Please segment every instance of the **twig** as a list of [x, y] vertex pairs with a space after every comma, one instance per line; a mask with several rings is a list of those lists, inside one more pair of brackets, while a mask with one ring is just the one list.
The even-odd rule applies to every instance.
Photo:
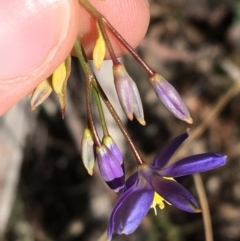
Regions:
[[200, 174], [196, 174], [194, 175], [193, 176], [194, 180], [197, 191], [203, 212], [202, 213], [204, 226], [205, 234], [205, 240], [208, 241], [213, 241], [213, 237], [212, 226], [211, 217], [209, 209], [209, 207], [205, 191], [202, 180]]
[[101, 234], [101, 236], [96, 240], [99, 241], [106, 241], [107, 239], [107, 229], [106, 231]]

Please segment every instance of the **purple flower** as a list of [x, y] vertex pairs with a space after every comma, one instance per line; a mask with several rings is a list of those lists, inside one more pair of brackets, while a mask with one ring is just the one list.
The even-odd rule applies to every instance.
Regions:
[[144, 164], [140, 165], [139, 171], [130, 176], [125, 185], [126, 187], [125, 192], [120, 196], [113, 209], [110, 219], [108, 229], [108, 237], [110, 241], [114, 231], [119, 234], [129, 234], [135, 231], [151, 207], [155, 208], [157, 204], [161, 209], [164, 208], [165, 203], [172, 205], [182, 210], [193, 213], [201, 211], [196, 201], [190, 193], [180, 184], [173, 179], [174, 178], [186, 175], [203, 172], [224, 165], [226, 162], [226, 156], [216, 153], [208, 153], [195, 155], [184, 158], [170, 165], [166, 165], [171, 157], [184, 140], [188, 137], [188, 133], [184, 133], [176, 138], [168, 144], [159, 152], [154, 160], [153, 165]]
[[97, 159], [100, 172], [107, 185], [114, 191], [117, 193], [121, 193], [124, 189], [125, 185], [125, 175], [122, 167], [120, 162], [115, 155], [108, 147], [103, 144], [104, 145], [98, 146], [96, 148], [96, 159]]

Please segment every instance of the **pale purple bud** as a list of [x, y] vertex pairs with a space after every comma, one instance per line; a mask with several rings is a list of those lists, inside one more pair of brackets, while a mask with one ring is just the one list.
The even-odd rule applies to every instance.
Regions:
[[112, 153], [116, 158], [119, 162], [121, 166], [123, 162], [123, 157], [121, 153], [121, 152], [118, 147], [114, 141], [111, 136], [104, 136], [102, 142]]
[[93, 170], [95, 161], [94, 148], [94, 144], [91, 131], [87, 128], [85, 128], [81, 144], [81, 155], [83, 163], [89, 174], [90, 175], [94, 174], [93, 173]]
[[193, 121], [186, 106], [178, 93], [173, 86], [160, 75], [156, 73], [156, 74], [149, 79], [152, 84], [158, 97], [167, 109], [174, 115], [178, 118], [191, 124], [193, 123]]
[[121, 165], [115, 156], [111, 151], [111, 150], [104, 145], [102, 145], [96, 147], [96, 152], [99, 169], [102, 176], [106, 183], [111, 189], [117, 193], [121, 193], [124, 190], [125, 184], [124, 172]]
[[143, 108], [139, 92], [135, 82], [132, 79], [132, 85], [134, 97], [133, 106], [133, 110], [135, 118], [136, 118], [141, 125], [146, 125], [146, 123], [144, 119], [144, 115]]
[[125, 68], [122, 64], [118, 64], [113, 66], [114, 81], [117, 94], [121, 105], [124, 111], [130, 120], [134, 119], [133, 118], [133, 114], [134, 114], [136, 118], [140, 123], [140, 124], [145, 125], [145, 123], [142, 104], [140, 96], [137, 87], [135, 83], [132, 79], [127, 72]]

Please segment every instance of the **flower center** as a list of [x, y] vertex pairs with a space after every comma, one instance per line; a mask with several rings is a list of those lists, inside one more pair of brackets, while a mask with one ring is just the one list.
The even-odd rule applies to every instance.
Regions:
[[171, 205], [172, 204], [168, 202], [162, 197], [157, 193], [155, 191], [153, 201], [151, 207], [151, 208], [155, 209], [154, 210], [156, 216], [157, 214], [156, 206], [158, 205], [161, 210], [164, 209], [165, 205], [164, 200], [167, 204]]

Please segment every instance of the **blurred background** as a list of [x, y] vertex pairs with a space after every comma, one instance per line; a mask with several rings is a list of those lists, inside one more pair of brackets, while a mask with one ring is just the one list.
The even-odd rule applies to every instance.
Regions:
[[[206, 192], [212, 223], [213, 237], [215, 241], [240, 241], [240, 0], [149, 0], [151, 16], [151, 22], [146, 36], [137, 49], [142, 58], [154, 69], [166, 78], [179, 91], [190, 111], [194, 121], [190, 131], [191, 135], [176, 155], [180, 157], [205, 152], [219, 152], [228, 155], [228, 163], [223, 167], [200, 175]], [[80, 156], [80, 144], [86, 119], [85, 104], [84, 81], [77, 60], [73, 59], [72, 72], [68, 85], [68, 97], [66, 117], [62, 121], [57, 100], [53, 95], [35, 112], [30, 111], [29, 98], [23, 100], [0, 119], [0, 241], [75, 241], [80, 240], [99, 241], [106, 240], [106, 229], [111, 210], [118, 196], [110, 191], [102, 180], [96, 167], [92, 178], [88, 175], [82, 164]], [[123, 121], [146, 162], [151, 163], [156, 153], [164, 144], [185, 131], [189, 126], [171, 115], [162, 105], [157, 98], [147, 79], [147, 76], [130, 55], [126, 55], [123, 60], [128, 71], [139, 87], [145, 111], [146, 127], [142, 127], [136, 121], [128, 122], [117, 103], [112, 83], [111, 63], [107, 62], [98, 76], [99, 80]], [[164, 210], [159, 210], [156, 217], [152, 209], [135, 233], [128, 236], [114, 235], [113, 240], [138, 241], [142, 240], [157, 241], [200, 241], [205, 240], [202, 214], [189, 214], [167, 205]], [[134, 158], [111, 116], [107, 116], [110, 132], [124, 154], [127, 177], [137, 168]], [[198, 199], [197, 189], [199, 184], [192, 176], [177, 179]]]

